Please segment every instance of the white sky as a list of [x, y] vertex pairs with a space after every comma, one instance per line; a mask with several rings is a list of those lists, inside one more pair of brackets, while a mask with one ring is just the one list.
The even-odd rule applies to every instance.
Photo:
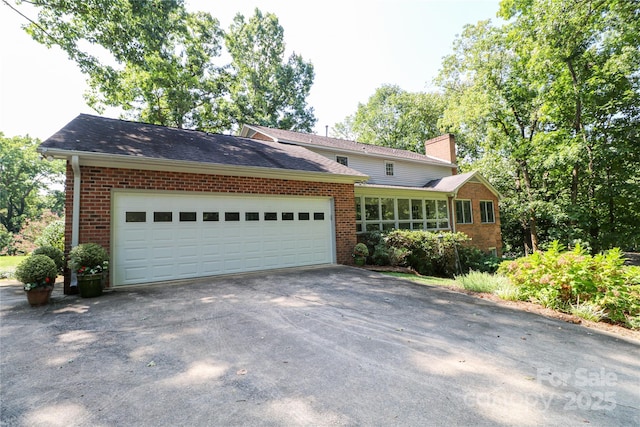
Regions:
[[[500, 0], [379, 0], [367, 1], [345, 0], [339, 1], [241, 0], [227, 1], [187, 0], [187, 9], [207, 11], [220, 20], [222, 27], [226, 30], [237, 12], [251, 17], [256, 6], [264, 12], [275, 13], [284, 29], [287, 57], [293, 50], [314, 64], [315, 78], [308, 101], [318, 119], [314, 132], [324, 135], [326, 124], [330, 128], [357, 110], [358, 103], [363, 103], [383, 84], [395, 84], [408, 91], [428, 91], [440, 68], [442, 57], [450, 53], [454, 37], [461, 32], [464, 25], [487, 19], [494, 20]], [[83, 97], [86, 87], [85, 78], [59, 48], [49, 49], [35, 42], [20, 28], [25, 20], [0, 2], [0, 131], [6, 136], [26, 135], [46, 139], [80, 113], [98, 114], [85, 104]], [[118, 117], [117, 111], [107, 111], [104, 116]]]

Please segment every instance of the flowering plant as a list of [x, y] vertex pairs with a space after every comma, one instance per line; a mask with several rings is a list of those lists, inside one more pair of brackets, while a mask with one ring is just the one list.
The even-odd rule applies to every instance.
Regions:
[[366, 257], [369, 255], [369, 251], [367, 247], [364, 243], [359, 243], [355, 245], [352, 256], [356, 258], [362, 257]]
[[55, 262], [46, 255], [37, 254], [29, 257], [24, 260], [17, 266], [15, 274], [18, 279], [24, 284], [23, 288], [26, 292], [36, 288], [53, 287], [57, 274], [57, 268]]
[[74, 271], [79, 275], [83, 275], [98, 274], [107, 271], [109, 265], [107, 252], [101, 245], [94, 243], [85, 243], [77, 246], [72, 249], [69, 254], [69, 268]]

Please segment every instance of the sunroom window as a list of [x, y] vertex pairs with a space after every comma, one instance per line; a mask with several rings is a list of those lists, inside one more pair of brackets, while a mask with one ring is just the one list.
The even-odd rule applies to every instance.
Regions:
[[356, 211], [356, 232], [371, 231], [385, 231], [395, 229], [434, 230], [449, 229], [449, 219], [448, 204], [446, 200], [417, 199], [381, 197], [356, 197], [355, 205]]

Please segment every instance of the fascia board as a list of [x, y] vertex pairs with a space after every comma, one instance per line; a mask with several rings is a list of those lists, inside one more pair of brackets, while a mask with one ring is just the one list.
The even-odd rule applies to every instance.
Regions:
[[346, 183], [352, 184], [356, 182], [366, 181], [369, 177], [365, 175], [346, 175], [306, 171], [298, 171], [283, 169], [259, 167], [239, 166], [189, 161], [182, 161], [162, 159], [152, 159], [145, 157], [134, 157], [126, 155], [119, 155], [100, 153], [92, 153], [80, 151], [62, 150], [38, 147], [38, 151], [44, 156], [52, 156], [57, 159], [67, 159], [75, 155], [79, 157], [81, 166], [110, 167], [108, 168], [131, 169], [161, 171], [232, 176], [248, 176], [252, 177], [304, 181]]
[[453, 197], [454, 193], [419, 187], [402, 187], [367, 184], [356, 184], [354, 188], [356, 196], [382, 196], [386, 195], [390, 197], [409, 197], [413, 196], [423, 198], [427, 195], [430, 195], [438, 199], [445, 199], [448, 197]]

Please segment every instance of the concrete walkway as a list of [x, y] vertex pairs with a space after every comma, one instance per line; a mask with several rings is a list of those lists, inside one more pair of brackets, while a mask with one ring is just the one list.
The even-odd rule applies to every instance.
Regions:
[[339, 266], [209, 279], [189, 284], [122, 288], [93, 299], [62, 295], [58, 288], [49, 307], [30, 308], [19, 285], [0, 285], [0, 424], [8, 426], [60, 426], [393, 425], [591, 425], [640, 425], [640, 342], [516, 310], [448, 290], [414, 284], [361, 269]]

